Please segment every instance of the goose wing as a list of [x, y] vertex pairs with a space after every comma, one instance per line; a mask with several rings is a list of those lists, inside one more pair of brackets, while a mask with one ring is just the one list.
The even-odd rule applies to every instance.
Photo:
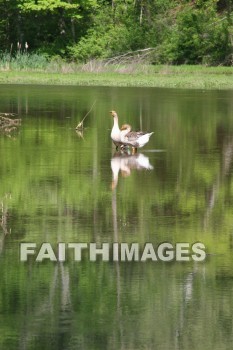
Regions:
[[144, 135], [145, 135], [145, 133], [141, 131], [132, 131], [128, 133], [127, 133], [125, 137], [125, 139], [126, 137], [128, 141], [134, 141], [138, 139], [140, 137]]

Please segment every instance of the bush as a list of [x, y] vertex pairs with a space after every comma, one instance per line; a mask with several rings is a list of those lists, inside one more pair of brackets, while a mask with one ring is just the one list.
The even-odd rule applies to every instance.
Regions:
[[79, 43], [69, 48], [69, 51], [72, 58], [78, 61], [84, 62], [90, 59], [103, 58], [110, 57], [113, 55], [130, 50], [129, 39], [129, 32], [125, 25], [120, 25], [116, 27], [112, 26], [105, 32], [99, 29], [95, 30], [90, 30], [87, 35], [80, 40]]
[[[210, 0], [202, 6], [200, 1], [195, 8], [189, 4], [184, 6], [183, 10], [177, 13], [177, 16], [169, 34], [160, 47], [160, 59], [163, 63], [184, 64], [201, 64], [216, 65], [222, 63], [226, 64], [231, 52], [231, 47], [229, 31], [230, 27], [229, 21], [224, 14], [222, 18], [217, 14], [215, 1]], [[208, 8], [205, 7], [209, 4]]]

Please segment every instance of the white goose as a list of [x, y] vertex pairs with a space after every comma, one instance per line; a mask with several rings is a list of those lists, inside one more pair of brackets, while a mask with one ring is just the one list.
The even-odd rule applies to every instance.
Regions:
[[116, 147], [116, 151], [118, 148], [118, 147], [122, 145], [121, 140], [121, 131], [119, 127], [118, 120], [118, 116], [116, 112], [114, 111], [110, 111], [111, 116], [112, 115], [114, 123], [112, 129], [111, 134], [111, 138]]
[[121, 143], [132, 147], [133, 153], [135, 153], [137, 152], [137, 148], [140, 148], [144, 146], [149, 141], [150, 137], [154, 132], [148, 133], [146, 133], [142, 131], [134, 132], [136, 131], [131, 131], [131, 126], [128, 124], [124, 124], [123, 126], [122, 124], [120, 135]]

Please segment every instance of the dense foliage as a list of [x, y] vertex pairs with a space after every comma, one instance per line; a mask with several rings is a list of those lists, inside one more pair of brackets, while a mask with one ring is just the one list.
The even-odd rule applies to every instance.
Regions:
[[9, 52], [12, 56], [16, 52], [36, 51], [51, 56], [59, 55], [63, 57], [82, 62], [92, 59], [112, 57], [127, 52], [150, 47], [154, 49], [153, 54], [149, 56], [153, 63], [189, 64], [232, 65], [233, 59], [233, 5], [232, 0], [130, 0], [114, 0], [110, 1], [82, 0], [0, 0], [0, 26], [1, 52]]

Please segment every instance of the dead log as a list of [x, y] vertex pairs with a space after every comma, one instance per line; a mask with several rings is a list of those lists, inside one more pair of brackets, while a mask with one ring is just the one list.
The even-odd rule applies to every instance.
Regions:
[[13, 131], [17, 130], [17, 129], [21, 124], [21, 119], [11, 118], [15, 116], [15, 114], [11, 113], [0, 113], [0, 131], [4, 132], [5, 133], [10, 133]]

